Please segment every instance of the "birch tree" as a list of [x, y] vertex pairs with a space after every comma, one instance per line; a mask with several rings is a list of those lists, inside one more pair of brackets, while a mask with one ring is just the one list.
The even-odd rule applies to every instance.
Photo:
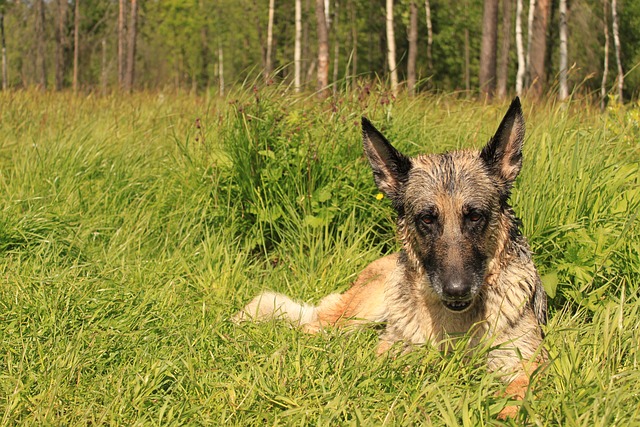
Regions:
[[66, 0], [58, 0], [57, 3], [56, 37], [55, 68], [55, 87], [58, 91], [62, 90], [64, 81], [65, 67], [66, 62], [65, 61], [64, 52], [66, 48], [67, 40], [66, 33], [68, 1]]
[[418, 8], [415, 0], [410, 1], [410, 18], [408, 39], [409, 45], [407, 67], [407, 87], [408, 91], [411, 96], [415, 95], [416, 75], [417, 43], [418, 39]]
[[619, 36], [619, 32], [617, 10], [617, 0], [612, 0], [611, 6], [612, 18], [612, 31], [614, 42], [614, 46], [617, 65], [617, 69], [618, 73], [617, 78], [618, 98], [618, 102], [622, 104], [623, 100], [624, 75], [621, 60], [621, 48]]
[[396, 60], [396, 49], [394, 29], [393, 0], [386, 0], [386, 24], [387, 46], [387, 55], [391, 81], [391, 90], [394, 95], [397, 95], [398, 79]]
[[72, 87], [74, 92], [77, 92], [78, 86], [79, 64], [79, 43], [80, 21], [80, 0], [75, 0], [74, 21], [74, 48], [73, 71], [73, 78]]
[[339, 4], [338, 0], [334, 0], [334, 17], [333, 22], [334, 44], [334, 53], [333, 76], [333, 93], [336, 94], [338, 89], [337, 83], [339, 76], [339, 53], [340, 49], [339, 34]]
[[427, 68], [430, 74], [433, 70], [432, 52], [433, 38], [433, 32], [431, 14], [430, 0], [425, 0], [426, 23], [427, 29], [427, 50], [426, 54], [427, 58]]
[[533, 32], [533, 24], [536, 6], [536, 0], [530, 0], [529, 5], [527, 23], [527, 44], [525, 64], [526, 69], [525, 76], [525, 80], [524, 85], [528, 87], [531, 81], [530, 76], [530, 58], [532, 42]]
[[316, 12], [318, 46], [317, 69], [317, 88], [319, 97], [324, 97], [327, 86], [328, 88], [329, 58], [328, 33], [325, 13], [324, 0], [316, 0]]
[[607, 89], [606, 87], [607, 83], [607, 78], [609, 70], [609, 42], [608, 19], [608, 0], [603, 0], [603, 22], [605, 42], [604, 47], [603, 72], [601, 84], [601, 95], [600, 106], [602, 112], [606, 108]]
[[560, 17], [559, 24], [559, 37], [560, 41], [559, 48], [559, 68], [560, 66], [559, 75], [559, 100], [564, 101], [568, 96], [567, 71], [567, 0], [559, 0], [559, 7]]
[[126, 26], [125, 22], [126, 12], [126, 0], [119, 0], [118, 23], [118, 43], [117, 50], [118, 72], [118, 84], [122, 90], [124, 87], [126, 64], [126, 54], [125, 50], [126, 46]]
[[295, 92], [300, 92], [301, 88], [301, 53], [302, 31], [302, 7], [301, 0], [295, 0], [295, 35], [294, 58], [294, 86]]
[[522, 11], [523, 7], [522, 0], [516, 0], [516, 29], [515, 27], [517, 57], [518, 65], [516, 77], [516, 94], [521, 97], [522, 94], [526, 67], [524, 50], [522, 32]]
[[4, 22], [5, 10], [6, 4], [0, 4], [0, 37], [2, 53], [1, 52], [2, 60], [2, 90], [7, 90], [8, 86], [8, 69], [6, 48], [5, 31]]
[[268, 18], [267, 37], [266, 59], [265, 64], [265, 82], [269, 81], [272, 70], [272, 56], [273, 34], [274, 13], [275, 7], [275, 0], [269, 0]]
[[46, 50], [45, 29], [45, 9], [44, 0], [36, 0], [34, 9], [35, 15], [35, 25], [36, 47], [36, 64], [37, 82], [41, 89], [46, 89], [47, 82], [46, 65], [46, 59], [45, 54]]

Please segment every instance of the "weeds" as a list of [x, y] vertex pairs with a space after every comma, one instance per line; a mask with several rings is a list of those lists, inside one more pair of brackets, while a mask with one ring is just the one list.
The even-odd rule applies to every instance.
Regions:
[[[385, 199], [380, 200], [361, 152], [359, 118], [366, 114], [403, 151], [412, 154], [484, 145], [501, 116], [504, 105], [486, 106], [448, 96], [396, 100], [381, 92], [351, 93], [324, 103], [280, 93], [281, 87], [233, 93], [226, 100], [147, 94], [126, 98], [75, 97], [69, 94], [1, 93], [0, 130], [0, 337], [0, 424], [103, 424], [482, 425], [492, 424], [506, 400], [499, 395], [502, 384], [484, 369], [483, 354], [465, 358], [461, 350], [443, 355], [426, 347], [394, 360], [375, 357], [376, 332], [373, 327], [350, 334], [333, 330], [313, 337], [279, 324], [232, 326], [226, 319], [259, 290], [268, 288], [316, 302], [324, 294], [346, 288], [362, 266], [381, 255], [396, 250], [392, 211]], [[516, 423], [543, 425], [634, 425], [640, 417], [639, 321], [640, 241], [637, 223], [640, 203], [637, 107], [600, 114], [584, 104], [531, 106], [525, 99], [527, 129], [524, 168], [513, 195], [514, 208], [522, 219], [548, 292], [553, 296], [546, 343], [553, 360], [539, 374]]]

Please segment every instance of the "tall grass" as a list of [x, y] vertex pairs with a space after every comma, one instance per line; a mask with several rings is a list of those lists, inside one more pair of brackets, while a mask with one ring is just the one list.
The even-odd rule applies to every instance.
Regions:
[[[0, 351], [0, 424], [250, 425], [279, 424], [306, 425], [484, 425], [497, 423], [495, 416], [507, 402], [500, 394], [503, 385], [484, 369], [483, 354], [468, 356], [462, 348], [444, 355], [426, 347], [395, 359], [375, 357], [376, 329], [366, 329], [350, 334], [335, 330], [311, 337], [280, 324], [234, 326], [227, 319], [253, 295], [269, 287], [312, 302], [335, 290], [346, 289], [360, 268], [379, 256], [397, 249], [391, 208], [386, 200], [379, 200], [360, 143], [359, 117], [366, 114], [401, 150], [411, 154], [482, 146], [494, 131], [508, 105], [486, 105], [445, 95], [397, 100], [378, 90], [349, 93], [323, 102], [284, 93], [282, 87], [237, 92], [224, 99], [141, 93], [128, 98], [18, 92], [0, 93]], [[543, 425], [634, 425], [640, 418], [639, 322], [640, 242], [637, 214], [640, 206], [638, 110], [614, 108], [602, 115], [581, 102], [535, 105], [524, 99], [527, 133], [524, 168], [512, 197], [552, 301], [546, 343], [553, 360], [538, 375], [516, 423]]]

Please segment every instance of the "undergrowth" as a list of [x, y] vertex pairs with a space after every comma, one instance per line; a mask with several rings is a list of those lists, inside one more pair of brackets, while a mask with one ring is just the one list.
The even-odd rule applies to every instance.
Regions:
[[[500, 393], [504, 386], [484, 368], [483, 354], [466, 355], [462, 348], [445, 355], [427, 347], [395, 359], [375, 357], [376, 329], [366, 329], [353, 333], [332, 330], [312, 337], [277, 323], [235, 326], [227, 319], [259, 290], [272, 289], [312, 302], [335, 290], [345, 290], [361, 268], [378, 257], [398, 249], [389, 201], [380, 198], [361, 150], [359, 119], [365, 115], [402, 151], [408, 154], [481, 147], [493, 134], [508, 104], [484, 105], [452, 95], [394, 99], [382, 90], [356, 91], [323, 101], [284, 93], [284, 87], [235, 92], [224, 99], [150, 93], [125, 98], [15, 92], [0, 92], [0, 337], [0, 424], [5, 425], [149, 424], [262, 425], [492, 425], [506, 401]], [[530, 242], [550, 300], [551, 317], [545, 342], [552, 361], [537, 374], [519, 417], [506, 423], [545, 425], [637, 425], [640, 418], [639, 322], [640, 242], [637, 219], [640, 203], [638, 106], [612, 107], [603, 115], [582, 101], [534, 104], [523, 99], [527, 129], [524, 166], [511, 199]]]

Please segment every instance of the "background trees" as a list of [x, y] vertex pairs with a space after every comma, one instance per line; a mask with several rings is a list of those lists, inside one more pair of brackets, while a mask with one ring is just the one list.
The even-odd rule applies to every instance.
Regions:
[[[399, 90], [493, 91], [497, 82], [497, 93], [501, 98], [517, 91], [518, 75], [522, 75], [522, 90], [539, 96], [557, 88], [560, 76], [566, 77], [568, 95], [578, 86], [581, 93], [597, 96], [604, 80], [606, 93], [619, 92], [618, 85], [624, 82], [622, 99], [637, 97], [640, 79], [640, 3], [632, 0], [616, 0], [617, 23], [613, 18], [611, 4], [605, 17], [603, 0], [554, 1], [550, 0], [428, 0], [422, 5], [416, 0], [396, 0], [390, 9], [387, 0], [301, 0], [291, 1], [247, 0], [151, 0], [143, 2], [132, 0], [32, 0], [1, 0], [0, 9], [5, 29], [7, 88], [31, 86], [112, 90], [130, 89], [224, 90], [224, 86], [260, 81], [259, 76], [268, 71], [267, 84], [283, 82], [307, 91], [334, 85], [335, 89], [377, 79], [390, 84], [396, 72]], [[605, 36], [611, 35], [607, 55], [617, 64], [605, 70]], [[566, 31], [560, 32], [561, 17], [565, 17]], [[394, 26], [393, 37], [387, 34], [388, 22]], [[395, 46], [394, 59], [389, 54], [389, 47]], [[482, 49], [483, 35], [490, 38]], [[567, 12], [559, 11], [564, 3]]]

